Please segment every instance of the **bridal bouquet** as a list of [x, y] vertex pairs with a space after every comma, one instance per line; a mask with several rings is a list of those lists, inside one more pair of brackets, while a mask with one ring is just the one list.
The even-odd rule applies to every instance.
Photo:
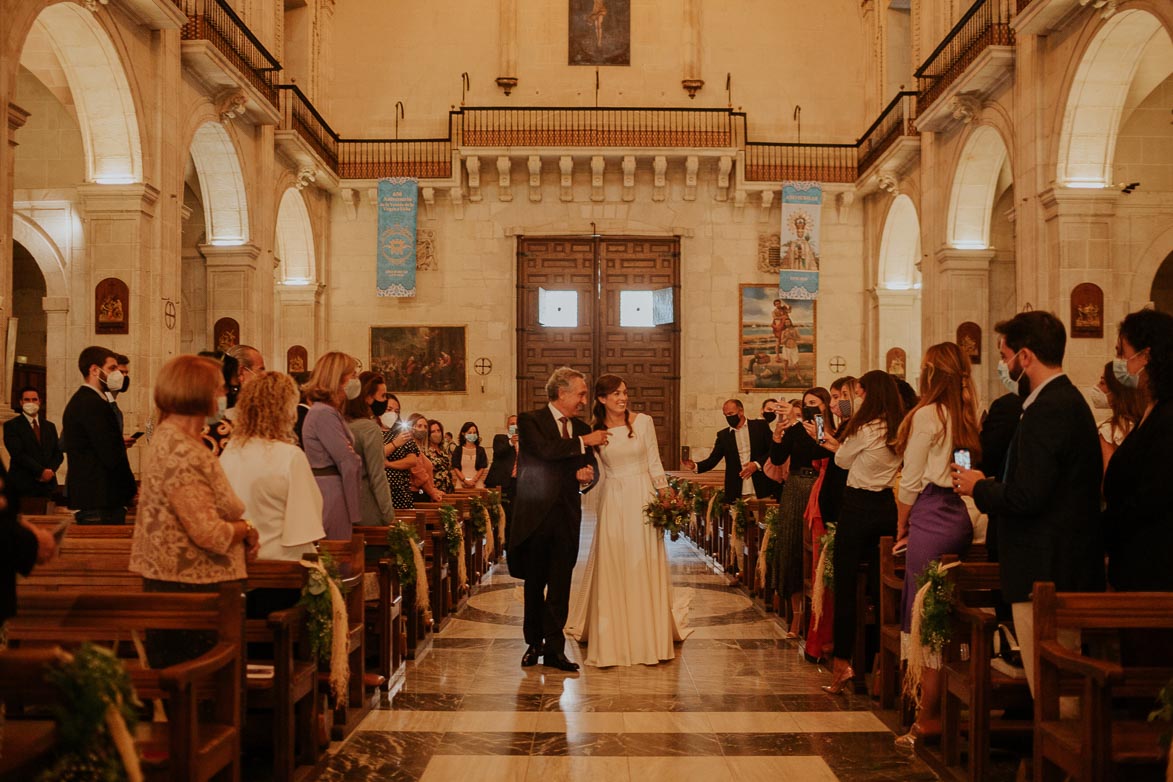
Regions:
[[658, 495], [643, 507], [646, 523], [661, 531], [668, 531], [672, 540], [676, 540], [681, 532], [686, 526], [692, 510], [691, 503], [676, 489], [670, 487], [662, 493]]

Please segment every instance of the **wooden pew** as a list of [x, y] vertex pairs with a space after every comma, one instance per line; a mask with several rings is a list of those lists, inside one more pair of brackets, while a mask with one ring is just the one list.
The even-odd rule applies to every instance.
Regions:
[[[878, 619], [880, 630], [879, 666], [876, 673], [879, 683], [879, 704], [881, 709], [888, 710], [896, 707], [900, 689], [902, 602], [905, 563], [903, 554], [895, 555], [891, 552], [895, 540], [890, 536], [880, 537], [878, 556], [880, 575], [878, 605]], [[907, 709], [902, 709], [901, 725], [907, 723]]]
[[[369, 680], [365, 672], [364, 621], [365, 599], [364, 593], [365, 565], [364, 536], [355, 533], [349, 541], [324, 540], [319, 542], [319, 552], [331, 555], [337, 565], [348, 615], [348, 652], [350, 671], [346, 703], [335, 703], [332, 738], [342, 740], [349, 736], [370, 710], [371, 702], [366, 696], [367, 686], [376, 689], [386, 682], [380, 676]], [[328, 673], [319, 672], [319, 687], [328, 686]]]
[[[1133, 667], [1067, 650], [1056, 641], [1059, 630], [1077, 630], [1087, 632], [1159, 630], [1173, 631], [1173, 592], [1057, 593], [1053, 583], [1036, 582], [1032, 594], [1035, 648], [1038, 674], [1034, 718], [1034, 777], [1036, 781], [1069, 779], [1087, 782], [1160, 777], [1169, 756], [1158, 741], [1167, 724], [1144, 719], [1160, 689], [1173, 677], [1173, 661], [1166, 660], [1161, 667]], [[1059, 695], [1079, 694], [1079, 718], [1066, 718], [1060, 712]], [[1139, 714], [1130, 701], [1140, 702]]]
[[407, 638], [407, 622], [414, 618], [414, 595], [409, 603], [405, 598], [405, 585], [400, 585], [397, 566], [390, 560], [386, 526], [355, 526], [352, 532], [363, 536], [368, 570], [375, 567], [378, 586], [378, 600], [367, 606], [365, 613], [368, 632], [368, 649], [372, 653], [378, 673], [384, 677], [388, 686], [401, 671], [404, 660], [414, 658], [414, 646], [409, 644]]
[[437, 506], [436, 508], [415, 510], [415, 525], [421, 541], [421, 545], [428, 573], [429, 594], [434, 630], [439, 631], [447, 624], [451, 605], [451, 591], [448, 580], [454, 576], [450, 571], [447, 544], [447, 534]]
[[[9, 644], [23, 648], [36, 644], [59, 644], [72, 647], [84, 641], [126, 641], [132, 631], [163, 630], [215, 630], [218, 642], [210, 651], [192, 661], [157, 670], [128, 665], [136, 692], [143, 698], [163, 698], [168, 704], [169, 722], [140, 724], [135, 740], [143, 749], [146, 768], [152, 779], [165, 779], [171, 782], [204, 781], [222, 772], [239, 781], [240, 775], [243, 656], [243, 598], [238, 584], [225, 585], [219, 593], [166, 593], [114, 592], [93, 595], [74, 592], [23, 592], [20, 615], [8, 621]], [[201, 700], [212, 703], [210, 719], [203, 722], [198, 705]], [[6, 696], [20, 694], [5, 686]], [[30, 689], [41, 685], [27, 681]]]

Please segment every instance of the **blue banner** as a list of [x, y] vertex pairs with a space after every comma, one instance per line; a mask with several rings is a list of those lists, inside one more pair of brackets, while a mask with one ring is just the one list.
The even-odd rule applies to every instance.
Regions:
[[779, 273], [779, 296], [784, 299], [791, 300], [813, 300], [817, 298], [819, 283], [819, 271], [798, 271], [782, 269]]
[[418, 180], [411, 178], [389, 178], [378, 181], [378, 239], [377, 262], [377, 294], [381, 297], [414, 297], [416, 290], [416, 240], [418, 197]]

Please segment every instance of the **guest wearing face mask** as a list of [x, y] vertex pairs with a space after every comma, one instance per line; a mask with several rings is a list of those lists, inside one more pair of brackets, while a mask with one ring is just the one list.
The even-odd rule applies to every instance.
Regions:
[[125, 524], [126, 508], [137, 492], [137, 484], [127, 458], [125, 445], [115, 412], [106, 395], [109, 390], [122, 388], [124, 378], [118, 369], [116, 354], [105, 347], [94, 346], [81, 351], [77, 365], [85, 381], [68, 403], [63, 414], [63, 430], [69, 462], [66, 484], [70, 507], [76, 511], [75, 518], [79, 524]]
[[[1115, 451], [1104, 478], [1105, 516], [1109, 555], [1109, 583], [1120, 591], [1173, 591], [1173, 461], [1169, 448], [1173, 440], [1173, 316], [1153, 310], [1143, 310], [1127, 315], [1120, 325], [1116, 359], [1113, 363], [1113, 375], [1123, 386], [1138, 391], [1146, 401], [1140, 421]], [[1170, 645], [1165, 638], [1160, 646], [1167, 651]]]
[[353, 437], [355, 450], [362, 460], [363, 469], [360, 480], [359, 501], [362, 524], [366, 526], [388, 525], [394, 521], [395, 515], [391, 492], [384, 469], [383, 435], [377, 417], [386, 412], [388, 402], [385, 382], [383, 376], [366, 370], [359, 375], [360, 393], [355, 399], [347, 401], [344, 414]]
[[484, 479], [487, 473], [488, 463], [487, 453], [479, 443], [479, 430], [474, 422], [468, 421], [461, 428], [458, 440], [460, 445], [452, 456], [452, 472], [454, 483], [457, 488], [472, 488], [484, 485]]
[[485, 482], [486, 487], [500, 489], [504, 508], [508, 517], [510, 505], [515, 494], [516, 486], [516, 469], [518, 440], [517, 415], [509, 415], [506, 421], [507, 434], [498, 434], [493, 437], [493, 458]]
[[[847, 471], [836, 464], [834, 459], [829, 459], [825, 465], [817, 491], [818, 512], [824, 524], [837, 522], [847, 483]], [[830, 387], [830, 411], [836, 421], [833, 433], [834, 438], [841, 439], [851, 417], [859, 406], [859, 382], [854, 376], [845, 376], [834, 381]]]
[[29, 385], [20, 391], [21, 414], [3, 424], [3, 441], [11, 459], [7, 481], [11, 493], [21, 498], [22, 511], [26, 513], [45, 513], [48, 498], [52, 497], [57, 488], [56, 474], [64, 458], [55, 425], [40, 415], [40, 392]]
[[1109, 361], [1105, 366], [1098, 384], [1090, 389], [1093, 411], [1109, 410], [1109, 417], [1098, 425], [1098, 430], [1105, 473], [1115, 452], [1143, 417], [1147, 402], [1146, 395], [1138, 388], [1126, 386], [1114, 375], [1114, 362]]
[[[120, 431], [124, 432], [125, 422], [123, 412], [119, 406], [117, 400], [118, 396], [128, 390], [130, 385], [129, 364], [129, 357], [123, 354], [116, 354], [117, 368], [122, 374], [123, 382], [119, 388], [108, 390], [106, 395], [115, 411]], [[136, 438], [124, 437], [124, 444], [128, 449], [135, 444]]]
[[451, 462], [447, 451], [444, 446], [445, 433], [442, 423], [432, 418], [428, 423], [428, 429], [429, 433], [427, 446], [424, 450], [424, 454], [433, 464], [433, 479], [437, 489], [443, 493], [452, 493], [454, 489], [451, 473]]
[[217, 398], [217, 408], [215, 413], [208, 418], [202, 437], [203, 442], [218, 456], [222, 451], [231, 435], [232, 422], [229, 410], [234, 406], [237, 393], [239, 392], [239, 365], [236, 358], [229, 354], [219, 351], [203, 351], [197, 355], [213, 359], [219, 364], [227, 393]]
[[710, 455], [698, 463], [682, 460], [681, 467], [703, 473], [714, 468], [723, 461], [725, 465], [724, 496], [727, 503], [742, 497], [777, 497], [781, 487], [767, 476], [762, 468], [770, 455], [770, 427], [765, 421], [747, 419], [742, 401], [728, 398], [722, 405], [722, 413], [727, 425], [718, 431]]
[[411, 474], [422, 454], [413, 434], [410, 422], [399, 419], [399, 403], [397, 397], [392, 404], [389, 394], [388, 410], [381, 419], [381, 424], [389, 427], [383, 432], [385, 477], [389, 485], [393, 504], [396, 509], [414, 509], [414, 492], [411, 487]]
[[433, 464], [425, 455], [427, 445], [429, 426], [428, 419], [420, 413], [413, 413], [408, 418], [408, 423], [418, 451], [419, 456], [410, 472], [410, 488], [413, 493], [413, 501], [424, 503], [431, 502], [438, 503], [443, 502], [443, 494], [438, 489], [434, 481]]
[[341, 352], [328, 352], [318, 360], [303, 391], [311, 406], [306, 416], [302, 432], [302, 442], [324, 502], [323, 524], [328, 540], [350, 540], [353, 526], [362, 522], [360, 495], [363, 462], [354, 449], [354, 438], [346, 424], [342, 412], [346, 402], [360, 396], [362, 388], [356, 373], [357, 363], [353, 357]]

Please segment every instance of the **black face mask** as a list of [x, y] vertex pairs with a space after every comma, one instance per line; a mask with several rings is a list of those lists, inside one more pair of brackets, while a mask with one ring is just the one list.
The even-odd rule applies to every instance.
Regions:
[[373, 400], [370, 405], [372, 412], [375, 417], [380, 417], [386, 412], [388, 404], [388, 400]]
[[725, 419], [730, 427], [735, 427], [739, 424], [740, 420], [740, 416], [736, 414], [731, 415], [725, 415]]
[[226, 390], [227, 404], [227, 408], [234, 408], [237, 397], [240, 391], [240, 385], [229, 385]]
[[768, 424], [773, 423], [776, 418], [776, 412], [764, 412], [762, 415], [763, 420]]
[[816, 405], [803, 406], [803, 419], [806, 421], [813, 421], [816, 415], [821, 414], [821, 408]]
[[124, 380], [120, 392], [125, 393], [128, 389], [130, 385], [130, 375], [124, 375]]

